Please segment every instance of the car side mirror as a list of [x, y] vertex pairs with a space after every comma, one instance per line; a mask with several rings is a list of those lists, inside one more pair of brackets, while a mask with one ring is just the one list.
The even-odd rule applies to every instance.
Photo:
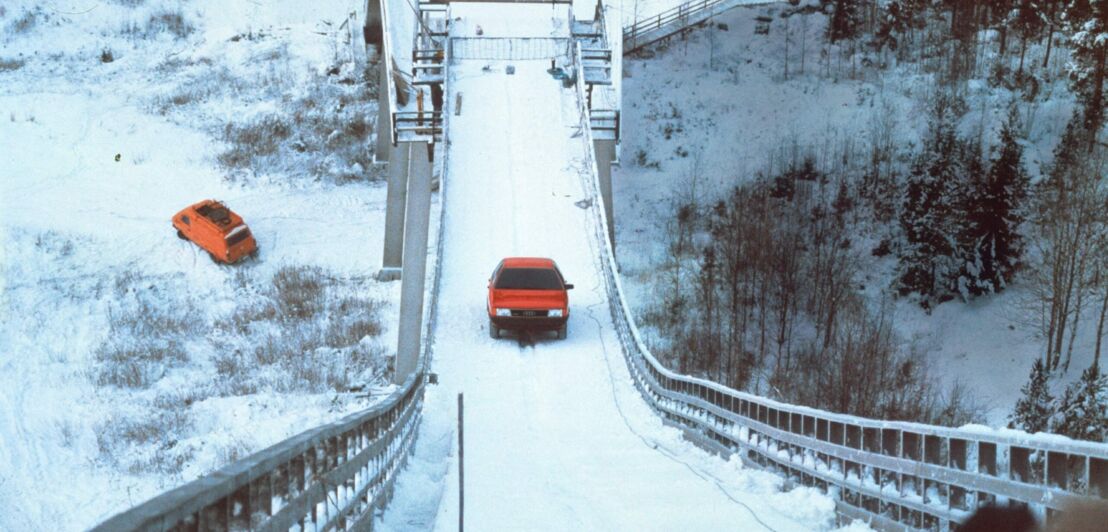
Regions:
[[566, 283], [568, 284], [565, 284], [565, 289], [568, 290], [575, 288], [573, 284]]

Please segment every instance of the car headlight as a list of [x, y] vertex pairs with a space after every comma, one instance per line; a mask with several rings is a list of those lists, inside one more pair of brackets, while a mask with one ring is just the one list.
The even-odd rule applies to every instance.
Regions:
[[551, 309], [548, 313], [549, 318], [550, 317], [554, 317], [558, 318], [563, 317], [563, 310], [561, 309]]
[[496, 316], [509, 316], [512, 314], [511, 313], [510, 309], [504, 308], [496, 308], [495, 311]]

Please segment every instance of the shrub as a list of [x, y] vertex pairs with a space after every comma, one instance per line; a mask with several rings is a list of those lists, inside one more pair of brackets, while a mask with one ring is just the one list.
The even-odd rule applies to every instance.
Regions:
[[279, 311], [284, 319], [304, 319], [312, 317], [322, 309], [322, 299], [324, 279], [322, 269], [317, 267], [286, 267], [281, 268], [273, 275], [272, 282]]
[[254, 166], [257, 159], [276, 153], [282, 141], [290, 137], [291, 131], [289, 124], [282, 117], [275, 115], [266, 115], [241, 124], [233, 123], [226, 124], [224, 131], [224, 140], [231, 144], [230, 148], [219, 155], [218, 159], [221, 164], [230, 168], [250, 168]]
[[43, 19], [47, 18], [43, 12], [41, 7], [37, 7], [32, 10], [25, 11], [8, 26], [11, 33], [18, 34], [24, 33], [36, 26], [41, 18]]
[[246, 120], [228, 122], [224, 127], [224, 139], [230, 146], [217, 157], [222, 165], [233, 170], [252, 169], [254, 174], [269, 170], [341, 181], [363, 178], [367, 168], [371, 168], [371, 153], [367, 147], [373, 131], [372, 88], [364, 73], [345, 74], [335, 81], [332, 76], [316, 76], [306, 95], [292, 100], [282, 112], [254, 117]]
[[21, 68], [25, 65], [25, 60], [16, 58], [0, 58], [0, 72], [17, 70]]
[[185, 39], [197, 29], [188, 21], [180, 10], [164, 10], [152, 14], [142, 23], [133, 21], [125, 22], [118, 32], [133, 39], [149, 39], [154, 38], [164, 33], [168, 33], [177, 39]]

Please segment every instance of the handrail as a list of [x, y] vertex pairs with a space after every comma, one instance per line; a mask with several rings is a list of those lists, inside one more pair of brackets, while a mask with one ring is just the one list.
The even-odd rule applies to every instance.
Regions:
[[717, 15], [739, 6], [752, 6], [772, 4], [777, 2], [762, 0], [691, 0], [669, 9], [637, 20], [631, 24], [623, 27], [624, 54], [630, 54], [644, 47], [684, 31], [693, 26], [702, 24], [712, 16]]
[[407, 142], [400, 137], [421, 137], [429, 140], [433, 139], [437, 140], [441, 138], [443, 131], [442, 123], [443, 119], [443, 111], [405, 111], [392, 113], [393, 131], [392, 142], [393, 146], [397, 146], [399, 142]]
[[[438, 316], [437, 301], [441, 282], [445, 194], [440, 192], [440, 206], [435, 223], [437, 230], [430, 296], [424, 311], [423, 348], [415, 371], [384, 400], [362, 411], [306, 431], [160, 495], [112, 517], [92, 529], [96, 532], [194, 530], [287, 530], [297, 525], [303, 531], [310, 523], [315, 530], [359, 530], [371, 528], [375, 508], [384, 507], [390, 499], [396, 475], [408, 457], [422, 416], [426, 377], [434, 346], [434, 331]], [[440, 191], [445, 190], [448, 150], [443, 150]]]
[[[737, 453], [747, 463], [786, 475], [790, 482], [823, 488], [835, 499], [839, 515], [863, 519], [882, 529], [950, 527], [966, 518], [979, 504], [995, 501], [1026, 503], [1047, 522], [1070, 502], [1108, 497], [1108, 444], [1078, 441], [1055, 435], [1030, 435], [1021, 431], [972, 426], [953, 428], [914, 423], [873, 420], [782, 403], [729, 388], [714, 382], [672, 372], [657, 360], [643, 342], [626, 299], [609, 240], [604, 201], [593, 201], [589, 207], [612, 317], [631, 377], [645, 400], [667, 423], [682, 427], [691, 440], [722, 453]], [[601, 197], [589, 112], [579, 83], [579, 108], [591, 173], [585, 184], [588, 196]], [[579, 76], [583, 74], [580, 46], [574, 56]]]

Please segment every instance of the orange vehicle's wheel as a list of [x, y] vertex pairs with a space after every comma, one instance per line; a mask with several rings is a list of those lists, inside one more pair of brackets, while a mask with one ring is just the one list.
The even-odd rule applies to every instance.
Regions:
[[221, 264], [221, 261], [217, 258], [215, 254], [209, 252], [209, 256], [214, 264]]
[[491, 338], [496, 339], [500, 339], [500, 329], [493, 323], [491, 319], [489, 321], [489, 333]]
[[566, 339], [567, 335], [567, 325], [563, 325], [556, 331], [557, 333], [557, 339], [562, 340]]
[[182, 231], [178, 230], [176, 232], [177, 237], [183, 240], [187, 240], [186, 236], [184, 235]]

